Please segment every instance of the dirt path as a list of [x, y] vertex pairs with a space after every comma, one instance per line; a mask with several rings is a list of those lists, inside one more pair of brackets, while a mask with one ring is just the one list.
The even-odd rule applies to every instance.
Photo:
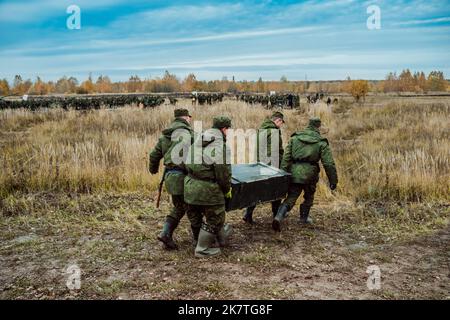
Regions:
[[[303, 299], [424, 298], [450, 299], [449, 274], [449, 227], [405, 241], [374, 241], [369, 233], [351, 231], [339, 227], [320, 212], [327, 208], [318, 206], [314, 212], [317, 222], [314, 227], [302, 227], [297, 224], [295, 215], [289, 216], [280, 235], [270, 231], [269, 207], [257, 207], [255, 226], [245, 225], [240, 219], [241, 212], [229, 213], [228, 218], [235, 230], [230, 247], [225, 249], [222, 256], [209, 260], [198, 260], [193, 255], [188, 222], [185, 218], [175, 235], [181, 249], [176, 252], [165, 252], [155, 239], [168, 206], [166, 201], [161, 210], [155, 211], [152, 203], [141, 196], [89, 196], [84, 198], [32, 200], [34, 204], [30, 214], [20, 214], [2, 218], [0, 229], [1, 238], [0, 259], [0, 298], [64, 299], [85, 298], [115, 299], [122, 298], [145, 299]], [[68, 277], [67, 268], [74, 263], [81, 268], [81, 290], [70, 291], [66, 286]], [[366, 269], [372, 265], [378, 266], [381, 273], [381, 289], [368, 290]]]

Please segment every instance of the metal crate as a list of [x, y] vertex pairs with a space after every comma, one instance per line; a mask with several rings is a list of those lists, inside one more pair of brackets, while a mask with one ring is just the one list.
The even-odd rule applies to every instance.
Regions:
[[266, 165], [262, 163], [254, 164], [242, 164], [232, 165], [232, 198], [226, 201], [226, 210], [229, 211], [240, 209], [256, 205], [262, 203], [276, 200], [284, 198], [288, 191], [290, 174], [280, 169]]

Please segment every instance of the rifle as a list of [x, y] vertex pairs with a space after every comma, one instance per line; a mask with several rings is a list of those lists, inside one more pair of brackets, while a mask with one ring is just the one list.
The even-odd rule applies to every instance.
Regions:
[[156, 207], [158, 210], [160, 203], [160, 197], [161, 199], [162, 189], [164, 184], [166, 173], [166, 169], [165, 167], [160, 183], [159, 182], [158, 194], [156, 203]]

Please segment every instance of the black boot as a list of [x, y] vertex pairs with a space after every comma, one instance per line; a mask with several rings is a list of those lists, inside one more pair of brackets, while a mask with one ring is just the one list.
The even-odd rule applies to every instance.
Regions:
[[272, 225], [272, 229], [275, 231], [280, 232], [281, 230], [281, 221], [286, 217], [289, 210], [287, 205], [286, 204], [282, 204], [279, 208], [277, 214], [273, 220]]
[[313, 222], [311, 218], [309, 217], [310, 209], [311, 208], [305, 208], [300, 207], [300, 223], [303, 224], [312, 224]]
[[165, 249], [170, 250], [174, 250], [178, 249], [178, 247], [172, 238], [174, 230], [175, 230], [179, 222], [175, 220], [169, 217], [167, 217], [165, 222], [163, 226], [163, 230], [162, 231], [157, 238], [160, 241], [164, 243]]
[[249, 224], [253, 224], [253, 212], [255, 208], [256, 207], [247, 207], [245, 213], [243, 217], [243, 221], [244, 221]]

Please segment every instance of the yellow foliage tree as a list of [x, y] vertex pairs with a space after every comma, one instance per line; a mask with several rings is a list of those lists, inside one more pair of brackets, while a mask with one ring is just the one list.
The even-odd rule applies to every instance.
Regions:
[[364, 101], [366, 96], [369, 91], [369, 82], [365, 80], [352, 80], [351, 83], [350, 87], [350, 91], [349, 93], [355, 98], [356, 102], [359, 102], [362, 98]]
[[198, 86], [196, 77], [195, 75], [191, 73], [185, 79], [182, 87], [184, 92], [189, 92], [193, 91], [198, 90]]
[[87, 80], [82, 83], [80, 87], [81, 87], [82, 91], [80, 92], [85, 93], [93, 93], [95, 90], [95, 86], [92, 80], [91, 75]]
[[97, 80], [95, 85], [97, 90], [95, 91], [102, 93], [108, 93], [112, 92], [111, 80], [110, 80], [108, 76], [106, 76], [100, 75]]
[[5, 79], [1, 80], [0, 81], [0, 95], [5, 96], [9, 94], [10, 90], [9, 84], [7, 80]]

